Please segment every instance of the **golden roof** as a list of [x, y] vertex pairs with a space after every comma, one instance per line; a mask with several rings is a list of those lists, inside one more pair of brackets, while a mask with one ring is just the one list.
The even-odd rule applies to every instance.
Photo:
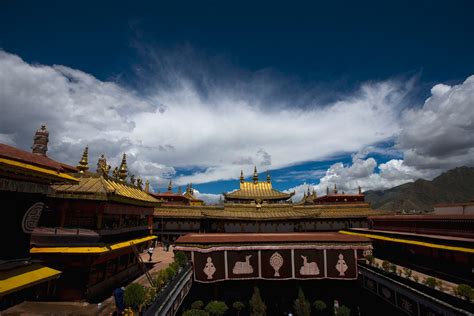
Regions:
[[385, 212], [372, 210], [367, 205], [358, 205], [356, 204], [347, 206], [341, 205], [332, 206], [328, 207], [323, 205], [307, 206], [298, 206], [290, 204], [265, 204], [261, 205], [239, 204], [227, 204], [223, 206], [177, 206], [155, 207], [154, 216], [168, 218], [206, 218], [225, 219], [248, 220], [274, 220], [297, 219], [309, 218], [313, 219], [322, 218], [331, 218], [364, 217], [383, 214]]
[[82, 199], [108, 201], [113, 201], [144, 206], [154, 206], [159, 205], [160, 201], [156, 199], [147, 193], [139, 189], [124, 182], [120, 182], [100, 176], [91, 176], [89, 177], [83, 177], [79, 179], [79, 183], [74, 185], [67, 184], [53, 185], [52, 187], [54, 192], [48, 196], [56, 198], [77, 199]]
[[240, 189], [233, 192], [227, 193], [224, 194], [227, 199], [236, 199], [259, 200], [288, 199], [295, 194], [293, 193], [283, 193], [276, 190], [272, 188], [272, 182], [240, 182]]

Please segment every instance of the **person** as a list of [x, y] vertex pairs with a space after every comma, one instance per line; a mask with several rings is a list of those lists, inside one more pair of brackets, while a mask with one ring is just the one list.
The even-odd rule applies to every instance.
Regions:
[[115, 299], [116, 311], [116, 315], [120, 316], [121, 314], [122, 316], [125, 308], [124, 295], [124, 287], [120, 287], [122, 288], [116, 288], [113, 293], [114, 299]]
[[152, 257], [154, 249], [154, 248], [150, 246], [148, 249], [149, 259], [148, 261], [150, 262], [152, 261]]

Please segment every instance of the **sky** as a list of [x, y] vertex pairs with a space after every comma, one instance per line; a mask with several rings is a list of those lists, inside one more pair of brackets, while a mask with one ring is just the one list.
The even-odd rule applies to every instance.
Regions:
[[355, 192], [360, 185], [363, 190], [382, 190], [421, 178], [430, 179], [453, 167], [474, 165], [474, 6], [473, 1], [384, 1], [278, 2], [172, 1], [114, 2], [6, 1], [0, 4], [0, 141], [30, 151], [34, 131], [43, 123], [50, 131], [49, 156], [57, 160], [76, 165], [85, 146], [89, 146], [90, 164], [93, 169], [100, 154], [105, 154], [112, 166], [118, 165], [122, 153], [127, 153], [130, 172], [150, 180], [155, 191], [163, 191], [171, 179], [176, 187], [193, 183], [198, 195], [209, 202], [218, 200], [220, 193], [237, 189], [240, 170], [250, 178], [256, 165], [263, 182], [268, 169], [275, 189], [295, 192], [298, 199], [308, 187], [321, 194], [334, 185], [346, 192]]

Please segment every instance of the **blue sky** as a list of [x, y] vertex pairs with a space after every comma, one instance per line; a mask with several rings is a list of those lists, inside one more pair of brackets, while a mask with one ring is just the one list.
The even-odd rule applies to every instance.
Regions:
[[[431, 178], [452, 167], [472, 164], [472, 144], [468, 135], [472, 128], [471, 76], [474, 72], [474, 4], [470, 1], [400, 1], [387, 3], [379, 1], [283, 2], [171, 2], [151, 1], [140, 3], [123, 2], [3, 1], [0, 5], [0, 69], [5, 74], [0, 91], [0, 102], [6, 113], [0, 129], [0, 141], [28, 149], [32, 132], [41, 123], [47, 123], [56, 138], [51, 140], [51, 156], [73, 164], [86, 144], [96, 156], [103, 150], [115, 164], [122, 152], [130, 153], [132, 171], [151, 178], [155, 188], [163, 188], [170, 177], [180, 186], [192, 181], [201, 193], [216, 194], [236, 188], [240, 168], [249, 176], [255, 164], [262, 173], [269, 168], [278, 190], [300, 190], [309, 184], [320, 191], [333, 182], [349, 190], [361, 185], [370, 189], [382, 189], [421, 177]], [[454, 138], [453, 150], [441, 153], [439, 146]], [[446, 116], [464, 118], [461, 125], [444, 120]], [[29, 125], [18, 127], [20, 119], [28, 119]]]

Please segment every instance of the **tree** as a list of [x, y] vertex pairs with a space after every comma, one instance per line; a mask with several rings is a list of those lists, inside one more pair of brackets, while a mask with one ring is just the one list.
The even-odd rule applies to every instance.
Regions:
[[456, 293], [457, 295], [462, 297], [469, 301], [473, 299], [474, 299], [474, 291], [472, 287], [466, 284], [459, 284], [456, 289]]
[[182, 315], [183, 316], [209, 316], [209, 313], [207, 311], [199, 309], [188, 309], [190, 310], [186, 310]]
[[337, 315], [338, 316], [350, 316], [351, 311], [347, 306], [344, 305], [340, 306], [337, 310], [336, 316]]
[[249, 304], [251, 311], [251, 315], [254, 316], [265, 316], [266, 314], [266, 305], [263, 301], [260, 295], [260, 291], [259, 291], [258, 287], [254, 287], [254, 292], [249, 303]]
[[320, 312], [321, 312], [327, 308], [327, 306], [325, 302], [321, 300], [316, 300], [313, 304], [314, 309], [319, 313]]
[[204, 302], [202, 300], [198, 300], [196, 301], [191, 304], [191, 309], [202, 309], [204, 306]]
[[437, 279], [436, 279], [432, 277], [429, 277], [424, 280], [425, 285], [431, 288], [436, 288], [434, 287], [438, 286], [438, 282]]
[[129, 307], [133, 308], [135, 310], [139, 310], [141, 306], [145, 301], [145, 289], [141, 284], [135, 283], [131, 283], [125, 288], [124, 295], [124, 301], [126, 306]]
[[184, 252], [180, 251], [179, 251], [175, 253], [174, 260], [180, 267], [184, 267], [187, 263], [188, 260], [187, 257]]
[[403, 270], [404, 273], [407, 278], [410, 278], [412, 275], [412, 270], [406, 267], [404, 267]]
[[211, 315], [220, 316], [225, 314], [227, 312], [228, 308], [228, 306], [222, 301], [211, 301], [206, 305], [205, 310]]
[[237, 311], [237, 315], [239, 316], [241, 311], [245, 308], [245, 304], [239, 301], [235, 301], [232, 306], [233, 306], [233, 308]]
[[294, 302], [294, 309], [297, 316], [310, 316], [311, 311], [311, 307], [309, 301], [306, 300], [304, 294], [303, 289], [302, 291], [301, 286], [298, 291], [298, 296], [296, 300]]

